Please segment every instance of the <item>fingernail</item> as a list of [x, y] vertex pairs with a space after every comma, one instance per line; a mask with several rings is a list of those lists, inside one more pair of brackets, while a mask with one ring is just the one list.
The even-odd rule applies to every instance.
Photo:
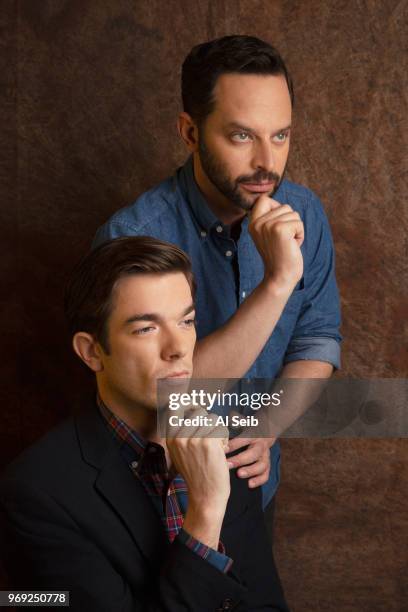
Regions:
[[234, 466], [235, 465], [231, 462], [227, 462], [227, 465], [229, 469], [233, 468]]
[[243, 477], [246, 477], [248, 474], [246, 470], [240, 470], [239, 475]]

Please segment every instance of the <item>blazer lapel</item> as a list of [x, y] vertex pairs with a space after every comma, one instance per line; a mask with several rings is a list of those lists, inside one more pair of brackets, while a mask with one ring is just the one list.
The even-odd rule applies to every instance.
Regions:
[[108, 504], [114, 509], [120, 519], [126, 526], [131, 536], [143, 554], [149, 562], [156, 566], [168, 543], [160, 518], [142, 485], [126, 464], [120, 452], [120, 446], [108, 430], [94, 402], [91, 408], [83, 412], [76, 418], [77, 428], [83, 459], [98, 470], [95, 481], [95, 487]]

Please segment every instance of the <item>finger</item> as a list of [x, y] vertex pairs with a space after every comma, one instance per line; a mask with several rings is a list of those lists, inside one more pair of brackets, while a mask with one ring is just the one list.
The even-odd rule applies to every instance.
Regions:
[[262, 457], [261, 459], [250, 465], [245, 466], [237, 470], [237, 475], [242, 478], [246, 478], [260, 476], [264, 474], [269, 472], [269, 461], [265, 461]]
[[251, 224], [253, 227], [257, 227], [261, 226], [268, 221], [276, 220], [287, 214], [291, 214], [295, 216], [296, 219], [300, 219], [300, 216], [298, 212], [293, 210], [291, 206], [283, 204], [276, 208], [270, 210], [261, 216], [256, 218], [255, 220], [251, 220]]
[[262, 456], [263, 450], [262, 445], [252, 445], [247, 449], [236, 455], [232, 457], [228, 457], [228, 461], [232, 463], [234, 467], [238, 467], [245, 466], [252, 463], [256, 461]]
[[[204, 417], [208, 415], [208, 412], [200, 406], [198, 407], [191, 404], [188, 405], [180, 404], [176, 411], [167, 410], [166, 433], [166, 437], [190, 437], [194, 435], [194, 432], [199, 426], [185, 425], [184, 420], [192, 418], [200, 415]], [[170, 416], [176, 416], [180, 425], [176, 426], [171, 424]], [[183, 431], [183, 436], [179, 430], [184, 427], [190, 432], [188, 436], [185, 435], [187, 431]]]
[[216, 424], [216, 415], [211, 415], [207, 414], [206, 416], [208, 423], [198, 426], [194, 433], [191, 437], [200, 438], [214, 438], [218, 441], [222, 448], [225, 453], [229, 452], [228, 441], [229, 443], [229, 431], [227, 427]]
[[250, 479], [249, 478], [248, 485], [251, 488], [255, 488], [259, 486], [261, 486], [267, 482], [269, 477], [269, 469], [261, 475]]
[[278, 220], [278, 223], [274, 221], [268, 221], [262, 226], [262, 230], [265, 236], [267, 236], [269, 232], [276, 223], [276, 227], [274, 228], [274, 232], [283, 237], [291, 237], [295, 238], [299, 242], [303, 242], [304, 236], [304, 227], [302, 221], [295, 219], [285, 221], [285, 222]]
[[264, 217], [265, 219], [265, 223], [273, 222], [274, 223], [278, 222], [280, 223], [292, 221], [301, 221], [299, 214], [295, 211], [284, 211], [276, 210], [278, 211], [273, 211]]
[[254, 439], [252, 438], [247, 438], [239, 436], [237, 436], [229, 441], [229, 444], [230, 452], [232, 452], [244, 446], [247, 446], [252, 443]]
[[249, 214], [251, 222], [255, 221], [255, 220], [273, 210], [278, 209], [281, 205], [279, 202], [273, 199], [266, 195], [261, 195], [256, 201], [254, 205]]
[[197, 417], [202, 419], [196, 425], [188, 425], [185, 421], [182, 426], [181, 424], [179, 437], [196, 438], [207, 438], [211, 437], [221, 439], [228, 437], [228, 429], [224, 427], [215, 424], [215, 416], [207, 413], [196, 415], [194, 412], [183, 418], [192, 418]]

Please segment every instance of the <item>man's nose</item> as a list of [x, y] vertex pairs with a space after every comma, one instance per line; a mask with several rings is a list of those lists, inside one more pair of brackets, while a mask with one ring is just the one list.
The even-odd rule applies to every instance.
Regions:
[[263, 170], [266, 172], [273, 172], [275, 169], [275, 157], [273, 148], [273, 144], [269, 141], [268, 142], [262, 141], [257, 143], [254, 153], [252, 161], [253, 168], [258, 170], [259, 169]]
[[183, 358], [187, 354], [188, 346], [187, 338], [183, 334], [183, 330], [178, 330], [176, 331], [168, 331], [165, 335], [162, 346], [162, 358], [165, 360], [175, 360]]

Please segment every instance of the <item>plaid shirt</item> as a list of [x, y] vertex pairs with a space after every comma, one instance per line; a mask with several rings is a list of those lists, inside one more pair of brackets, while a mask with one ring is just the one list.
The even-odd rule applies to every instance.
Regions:
[[225, 549], [221, 541], [217, 551], [207, 546], [187, 533], [182, 527], [185, 514], [187, 510], [188, 498], [187, 485], [180, 474], [172, 475], [168, 469], [164, 449], [161, 445], [145, 440], [122, 420], [112, 413], [97, 394], [97, 403], [101, 413], [109, 429], [121, 444], [121, 451], [132, 472], [140, 481], [148, 494], [162, 521], [170, 542], [173, 542], [176, 537], [189, 548], [223, 572], [228, 572], [233, 562], [225, 553]]

